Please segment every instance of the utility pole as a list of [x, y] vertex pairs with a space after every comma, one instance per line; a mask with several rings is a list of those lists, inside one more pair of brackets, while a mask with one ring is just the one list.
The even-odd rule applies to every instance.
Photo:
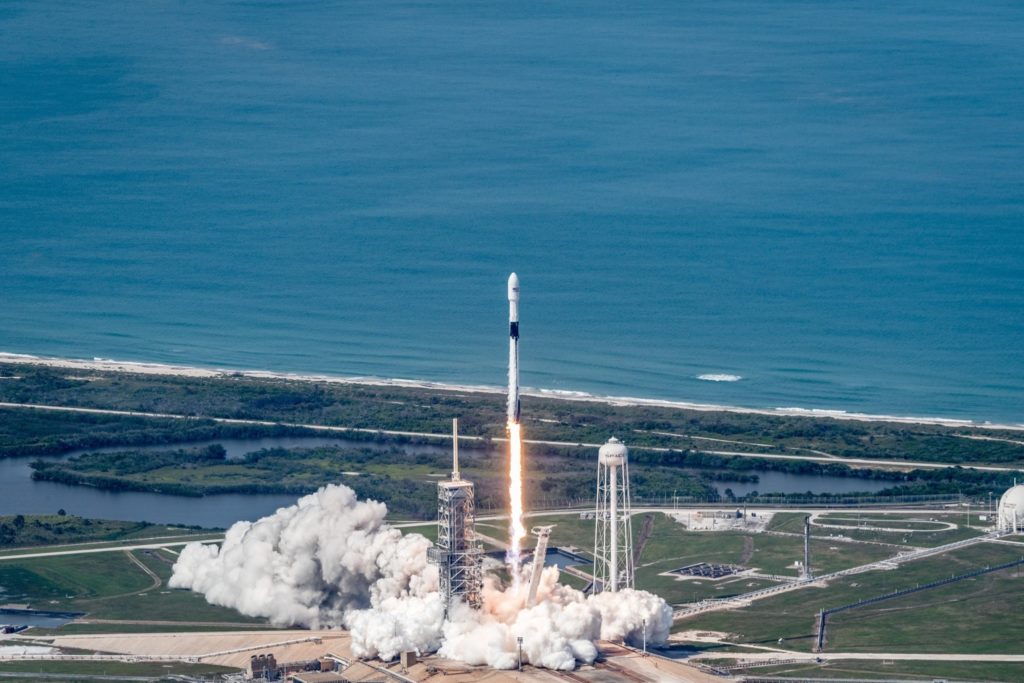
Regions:
[[518, 670], [522, 672], [522, 651], [523, 637], [519, 636], [516, 638], [518, 646]]
[[804, 521], [804, 558], [801, 578], [805, 580], [810, 580], [813, 576], [811, 568], [811, 532], [810, 517], [808, 514]]
[[646, 632], [647, 620], [645, 617], [643, 620], [643, 630], [642, 634], [643, 638], [643, 656], [647, 656], [646, 637]]

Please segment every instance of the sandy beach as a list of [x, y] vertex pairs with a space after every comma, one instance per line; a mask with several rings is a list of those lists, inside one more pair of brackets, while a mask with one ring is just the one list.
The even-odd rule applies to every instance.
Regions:
[[[0, 363], [39, 365], [78, 371], [119, 372], [147, 375], [159, 375], [198, 378], [210, 378], [236, 376], [263, 379], [309, 382], [402, 387], [466, 393], [500, 394], [506, 392], [504, 387], [481, 385], [468, 385], [399, 378], [382, 378], [366, 376], [338, 376], [334, 375], [212, 368], [98, 358], [88, 359], [57, 358], [5, 352], [0, 352]], [[878, 415], [817, 408], [785, 407], [763, 409], [647, 398], [616, 396], [605, 396], [575, 391], [524, 388], [522, 394], [529, 396], [569, 401], [599, 403], [620, 406], [649, 406], [711, 412], [723, 412], [784, 417], [789, 416], [868, 422], [886, 422], [1000, 430], [1024, 431], [1024, 424], [998, 423], [936, 417]]]

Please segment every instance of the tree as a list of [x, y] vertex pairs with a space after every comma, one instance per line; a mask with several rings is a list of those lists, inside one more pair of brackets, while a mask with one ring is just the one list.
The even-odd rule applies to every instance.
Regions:
[[65, 509], [62, 508], [57, 511], [58, 516], [66, 516], [67, 513], [66, 513]]
[[13, 522], [14, 526], [20, 530], [24, 528], [25, 522], [25, 517], [21, 514], [19, 514], [14, 517]]

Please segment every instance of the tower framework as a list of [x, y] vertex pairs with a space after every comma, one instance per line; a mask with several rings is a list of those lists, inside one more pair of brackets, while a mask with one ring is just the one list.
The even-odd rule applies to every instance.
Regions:
[[438, 482], [438, 523], [436, 544], [428, 550], [428, 559], [439, 567], [439, 587], [445, 606], [446, 616], [452, 604], [460, 600], [477, 610], [481, 605], [482, 574], [481, 567], [483, 548], [477, 543], [475, 531], [475, 490], [472, 482], [461, 479], [458, 463], [458, 448], [457, 421], [453, 421], [453, 470], [451, 480]]
[[608, 591], [615, 592], [621, 589], [634, 587], [634, 564], [631, 522], [631, 509], [628, 466], [628, 448], [613, 436], [599, 451], [596, 497], [594, 557], [594, 592]]

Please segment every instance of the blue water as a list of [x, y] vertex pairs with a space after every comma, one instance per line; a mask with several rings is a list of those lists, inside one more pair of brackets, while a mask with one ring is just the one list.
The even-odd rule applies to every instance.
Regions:
[[[0, 10], [0, 351], [503, 384], [506, 354], [505, 277], [514, 268], [522, 279], [522, 377], [529, 386], [763, 407], [800, 406], [1024, 422], [1024, 5], [1018, 2], [900, 1], [540, 2], [373, 1], [108, 3], [7, 0]], [[696, 380], [709, 372], [743, 376], [732, 383]]]

